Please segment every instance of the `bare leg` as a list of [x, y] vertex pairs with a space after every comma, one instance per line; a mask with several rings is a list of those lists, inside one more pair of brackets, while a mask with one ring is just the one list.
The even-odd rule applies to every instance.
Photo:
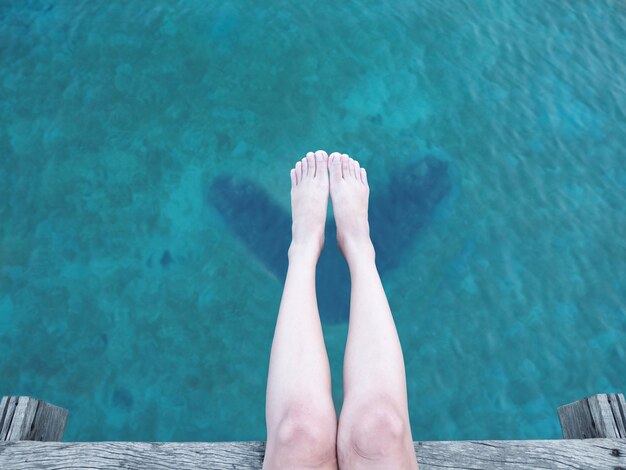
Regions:
[[324, 151], [309, 154], [291, 170], [292, 188], [291, 196], [293, 221], [292, 232], [292, 241], [289, 251], [289, 265], [272, 346], [267, 389], [266, 415], [268, 439], [264, 469], [320, 468], [336, 469], [336, 440], [337, 420], [332, 398], [329, 364], [323, 338], [315, 291], [315, 269], [322, 248], [329, 193], [327, 161], [328, 157]]
[[404, 362], [401, 347], [391, 312], [375, 263], [375, 252], [369, 236], [368, 207], [369, 189], [365, 170], [360, 168], [358, 162], [345, 155], [333, 153], [329, 159], [330, 181], [330, 191], [337, 228], [338, 243], [349, 265], [352, 286], [349, 329], [344, 361], [344, 402], [339, 421], [337, 448], [339, 464], [342, 469], [376, 468], [417, 469], [409, 421]]

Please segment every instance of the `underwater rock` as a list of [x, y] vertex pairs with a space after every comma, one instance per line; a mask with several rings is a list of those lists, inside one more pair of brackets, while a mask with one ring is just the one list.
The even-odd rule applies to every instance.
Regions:
[[165, 250], [162, 255], [160, 259], [160, 263], [162, 267], [166, 268], [172, 264], [173, 260], [173, 259], [169, 250]]
[[125, 388], [119, 387], [115, 389], [113, 394], [112, 401], [115, 406], [128, 409], [132, 407], [134, 399], [132, 393]]

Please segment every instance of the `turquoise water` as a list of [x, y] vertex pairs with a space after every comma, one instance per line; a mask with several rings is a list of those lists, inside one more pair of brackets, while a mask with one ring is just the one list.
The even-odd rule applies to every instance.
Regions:
[[[510, 1], [330, 2], [182, 1], [142, 2], [5, 0], [0, 2], [0, 269], [0, 393], [32, 395], [70, 409], [66, 440], [220, 440], [264, 438], [265, 385], [269, 351], [282, 286], [289, 221], [289, 167], [307, 151], [321, 148], [351, 153], [368, 168], [372, 186], [372, 223], [382, 275], [404, 347], [414, 439], [559, 438], [555, 407], [595, 392], [626, 392], [626, 211], [626, 10], [620, 1]], [[330, 238], [319, 273], [320, 302], [337, 403], [341, 404], [341, 364], [347, 329], [347, 273]]]

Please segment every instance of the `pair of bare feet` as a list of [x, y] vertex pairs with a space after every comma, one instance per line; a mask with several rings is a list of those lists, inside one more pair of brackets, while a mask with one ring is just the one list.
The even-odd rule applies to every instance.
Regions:
[[322, 150], [308, 153], [302, 160], [298, 161], [290, 173], [292, 185], [291, 196], [293, 224], [292, 229], [292, 244], [289, 251], [290, 257], [297, 254], [317, 261], [324, 244], [324, 232], [329, 196], [332, 202], [337, 231], [337, 242], [349, 265], [358, 257], [374, 255], [369, 235], [368, 209], [369, 189], [366, 170], [360, 167], [359, 162], [345, 154], [335, 153], [328, 154]]

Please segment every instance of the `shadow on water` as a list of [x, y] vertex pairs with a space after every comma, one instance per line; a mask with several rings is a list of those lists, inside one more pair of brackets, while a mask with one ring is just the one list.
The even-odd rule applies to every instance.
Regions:
[[[420, 231], [431, 221], [436, 210], [452, 189], [449, 165], [447, 161], [428, 156], [417, 162], [394, 169], [390, 175], [387, 186], [381, 190], [372, 192], [370, 204], [370, 219], [371, 235], [377, 254], [377, 265], [382, 276], [399, 265], [405, 252], [410, 246]], [[253, 181], [229, 175], [222, 175], [213, 180], [208, 191], [208, 202], [219, 211], [230, 229], [240, 238], [269, 271], [281, 280], [285, 278], [287, 267], [287, 251], [290, 242], [291, 220], [290, 214], [272, 200], [262, 187]], [[317, 268], [317, 289], [320, 312], [323, 322], [338, 323], [348, 321], [350, 281], [347, 266], [335, 243], [336, 231], [334, 220], [329, 220], [326, 229], [326, 243]]]

